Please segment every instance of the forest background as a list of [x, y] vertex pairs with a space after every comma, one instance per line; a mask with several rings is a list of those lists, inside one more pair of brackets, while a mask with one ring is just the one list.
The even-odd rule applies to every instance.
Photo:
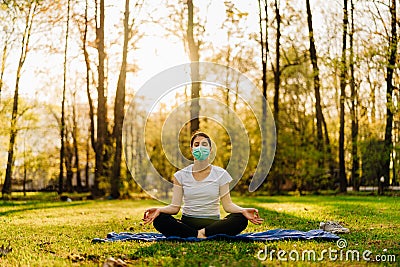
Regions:
[[[125, 197], [142, 190], [136, 181], [152, 183], [155, 190], [163, 191], [149, 173], [153, 166], [164, 179], [170, 180], [177, 168], [167, 158], [161, 142], [162, 126], [174, 109], [181, 107], [174, 117], [180, 141], [175, 143], [183, 154], [190, 158], [189, 141], [192, 133], [199, 129], [210, 134], [217, 149], [214, 164], [226, 168], [232, 159], [233, 138], [226, 129], [236, 128], [231, 119], [231, 110], [247, 127], [249, 154], [243, 174], [234, 191], [245, 195], [260, 158], [261, 129], [245, 102], [239, 96], [243, 93], [235, 75], [226, 75], [226, 90], [198, 83], [186, 85], [171, 92], [159, 101], [149, 117], [143, 117], [141, 111], [144, 101], [135, 95], [144, 83], [159, 72], [179, 64], [201, 61], [212, 62], [228, 66], [247, 76], [260, 90], [270, 105], [276, 128], [276, 151], [273, 164], [258, 192], [274, 194], [290, 191], [311, 192], [360, 190], [360, 186], [377, 186], [382, 194], [384, 188], [399, 185], [399, 89], [400, 79], [398, 50], [399, 6], [397, 0], [289, 1], [183, 1], [179, 0], [159, 1], [127, 0], [123, 1], [85, 0], [78, 1], [2, 0], [0, 6], [0, 50], [1, 54], [0, 85], [0, 181], [3, 198], [9, 198], [13, 191], [54, 190], [60, 192], [90, 192], [94, 197], [109, 196], [113, 198]], [[228, 107], [220, 110], [195, 100], [199, 98], [213, 98]], [[250, 107], [266, 114], [267, 107], [251, 98]], [[208, 112], [219, 114], [222, 124], [203, 116]], [[162, 138], [174, 141], [174, 131], [167, 131]], [[133, 115], [123, 122], [129, 106]], [[192, 79], [199, 74], [191, 68]]]

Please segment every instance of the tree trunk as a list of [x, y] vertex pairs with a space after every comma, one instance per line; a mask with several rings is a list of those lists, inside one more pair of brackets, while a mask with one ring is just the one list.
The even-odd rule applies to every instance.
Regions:
[[73, 177], [72, 163], [73, 155], [73, 151], [71, 143], [68, 141], [66, 141], [65, 144], [65, 152], [64, 150], [65, 156], [66, 177], [66, 186], [65, 190], [70, 193], [74, 192], [73, 191], [73, 185], [72, 181]]
[[[229, 120], [230, 116], [230, 95], [229, 97], [230, 91], [229, 79], [230, 73], [230, 69], [227, 69], [227, 71], [225, 77], [225, 103], [226, 120], [224, 123], [226, 126], [228, 130], [229, 128], [229, 124], [230, 124]], [[229, 68], [231, 64], [231, 53], [232, 49], [230, 45], [228, 45], [227, 48], [225, 57], [226, 63], [226, 64]], [[233, 4], [231, 7], [230, 3], [226, 2], [225, 2], [227, 10], [227, 14], [232, 13], [233, 14], [229, 17], [231, 21], [229, 22], [233, 24], [234, 19], [233, 12]], [[230, 27], [228, 27], [227, 32], [227, 43], [229, 44], [231, 40], [231, 38], [232, 32]], [[226, 135], [224, 135], [224, 142], [226, 141], [227, 143], [231, 140], [227, 140], [227, 139], [231, 139]]]
[[[320, 87], [319, 70], [315, 45], [314, 36], [313, 37], [312, 15], [309, 0], [306, 0], [307, 16], [308, 27], [309, 33], [310, 48], [309, 49], [313, 70], [314, 89], [315, 93], [315, 108], [316, 112], [317, 130], [317, 150], [323, 153], [323, 134], [322, 130], [323, 116], [321, 104]], [[317, 163], [321, 169], [324, 161], [322, 156]]]
[[22, 70], [27, 54], [28, 50], [29, 42], [31, 34], [31, 30], [33, 23], [35, 15], [35, 11], [37, 6], [35, 1], [28, 3], [28, 10], [25, 19], [25, 26], [21, 44], [21, 52], [17, 69], [15, 86], [13, 106], [11, 120], [10, 134], [10, 138], [8, 150], [8, 154], [6, 171], [5, 178], [2, 190], [3, 198], [5, 198], [5, 195], [10, 195], [12, 191], [12, 174], [14, 159], [14, 148], [16, 140], [17, 134], [17, 117], [18, 111], [19, 89], [19, 83]]
[[279, 128], [279, 100], [280, 78], [281, 73], [280, 68], [280, 43], [281, 31], [280, 33], [281, 18], [277, 0], [275, 0], [275, 12], [277, 28], [276, 33], [277, 34], [276, 41], [276, 53], [275, 51], [276, 60], [274, 76], [274, 102], [273, 100], [274, 106], [274, 115], [276, 131], [277, 144], [278, 146]]
[[61, 118], [60, 140], [61, 142], [60, 154], [59, 177], [59, 188], [58, 193], [60, 196], [63, 192], [63, 182], [64, 168], [65, 146], [65, 112], [66, 90], [66, 86], [67, 64], [67, 56], [68, 46], [69, 24], [70, 2], [70, 0], [68, 0], [67, 3], [67, 16], [66, 27], [65, 42], [64, 53], [63, 74], [64, 72], [63, 81], [62, 103]]
[[339, 142], [339, 172], [340, 192], [346, 192], [347, 182], [345, 164], [345, 153], [344, 149], [345, 129], [345, 105], [346, 93], [347, 65], [347, 59], [346, 55], [347, 45], [348, 18], [348, 0], [343, 0], [343, 21], [342, 28], [343, 26], [342, 49], [341, 63], [340, 70], [341, 70], [340, 75], [340, 119]]
[[[259, 19], [261, 50], [262, 75], [262, 93], [264, 98], [262, 101], [262, 118], [261, 125], [263, 134], [267, 134], [267, 125], [266, 127], [267, 121], [267, 93], [267, 64], [268, 42], [268, 7], [266, 1], [262, 7], [261, 0], [258, 0], [259, 10]], [[262, 138], [262, 146], [267, 148], [267, 142], [266, 138]], [[263, 24], [262, 11], [264, 7], [265, 17], [265, 30]], [[264, 175], [267, 176], [267, 174]]]
[[[262, 11], [261, 0], [258, 0], [259, 8], [259, 20], [260, 34], [262, 62], [262, 92], [264, 97], [266, 98], [267, 84], [267, 64], [268, 42], [268, 31], [267, 33], [268, 28], [268, 24], [267, 3], [264, 3], [264, 9], [266, 16], [265, 20], [266, 22], [265, 30], [262, 23], [263, 19], [262, 18]], [[263, 105], [263, 118], [266, 118], [266, 105]], [[262, 104], [265, 104], [264, 100]]]
[[85, 178], [85, 184], [86, 190], [90, 191], [89, 178], [89, 174], [90, 170], [89, 166], [90, 164], [89, 160], [90, 150], [89, 140], [94, 151], [96, 151], [95, 131], [94, 120], [94, 111], [93, 102], [90, 91], [90, 62], [89, 55], [87, 49], [87, 41], [88, 23], [89, 25], [88, 18], [88, 0], [85, 0], [85, 9], [84, 18], [85, 22], [83, 36], [83, 52], [85, 61], [86, 71], [86, 91], [88, 99], [89, 111], [89, 115], [90, 123], [88, 135], [89, 137], [87, 141], [86, 154]]
[[83, 52], [85, 60], [86, 72], [86, 89], [88, 100], [89, 107], [90, 129], [90, 138], [92, 147], [95, 152], [96, 150], [95, 132], [94, 119], [94, 112], [93, 101], [91, 97], [90, 88], [90, 69], [91, 71], [90, 64], [89, 55], [87, 49], [87, 44], [86, 46], [87, 41], [88, 23], [88, 0], [86, 0], [85, 3], [85, 13], [84, 17], [85, 19], [85, 23], [83, 37]]
[[187, 0], [188, 14], [188, 24], [187, 33], [189, 52], [190, 61], [195, 64], [191, 64], [191, 77], [192, 81], [191, 90], [191, 105], [190, 109], [191, 121], [191, 134], [199, 130], [200, 125], [199, 120], [200, 107], [199, 100], [200, 87], [199, 78], [199, 67], [197, 63], [199, 60], [199, 42], [194, 41], [194, 34], [193, 11], [193, 0]]
[[[275, 0], [275, 5], [276, 27], [277, 25], [276, 34], [276, 44], [275, 55], [276, 59], [274, 75], [274, 98], [273, 102], [274, 108], [274, 116], [276, 131], [276, 147], [278, 148], [275, 155], [275, 160], [280, 163], [279, 134], [279, 95], [281, 70], [280, 65], [280, 41], [281, 33], [280, 29], [281, 23], [281, 19], [280, 12], [278, 4], [278, 0]], [[273, 180], [273, 190], [280, 194], [280, 190], [282, 179], [281, 172], [278, 171], [277, 175]]]
[[26, 196], [26, 187], [27, 175], [27, 171], [26, 148], [26, 139], [24, 136], [24, 148], [23, 146], [24, 151], [24, 155], [23, 172], [23, 194], [25, 198]]
[[105, 144], [107, 132], [106, 121], [106, 101], [104, 81], [105, 81], [104, 66], [105, 59], [104, 36], [104, 19], [105, 17], [104, 0], [100, 0], [99, 26], [96, 25], [96, 38], [99, 64], [98, 65], [98, 85], [97, 89], [98, 95], [97, 120], [97, 136], [95, 154], [96, 161], [95, 164], [95, 178], [94, 185], [92, 189], [92, 194], [96, 197], [104, 195], [103, 190], [100, 190], [99, 185], [102, 179], [104, 179], [104, 162]]
[[351, 26], [349, 35], [350, 43], [350, 60], [349, 64], [350, 70], [350, 77], [351, 99], [351, 118], [352, 120], [351, 125], [352, 147], [352, 167], [351, 174], [353, 190], [355, 191], [359, 191], [360, 182], [359, 171], [360, 166], [358, 154], [358, 111], [357, 113], [358, 107], [358, 95], [356, 89], [354, 73], [354, 49], [353, 45], [354, 31], [354, 7], [353, 0], [350, 0], [351, 12]]
[[120, 177], [121, 173], [122, 140], [122, 132], [124, 116], [125, 96], [126, 68], [127, 62], [127, 50], [129, 38], [129, 0], [125, 0], [125, 5], [124, 30], [124, 40], [122, 58], [122, 62], [118, 81], [115, 101], [114, 108], [114, 120], [113, 137], [115, 141], [115, 151], [113, 165], [112, 169], [111, 192], [111, 196], [115, 199], [119, 198], [120, 194], [119, 190], [121, 185], [121, 181]]
[[323, 125], [325, 141], [326, 153], [327, 158], [329, 161], [329, 168], [331, 177], [334, 177], [335, 173], [335, 163], [333, 158], [332, 149], [330, 144], [330, 140], [328, 131], [327, 124], [324, 117], [322, 117], [323, 121], [322, 120]]
[[74, 168], [76, 171], [76, 178], [77, 190], [78, 192], [82, 192], [83, 188], [82, 187], [82, 182], [80, 168], [79, 156], [78, 143], [78, 129], [76, 115], [76, 91], [74, 92], [73, 115], [73, 129], [72, 133], [73, 143], [74, 156], [75, 158], [74, 164]]
[[387, 107], [386, 121], [385, 134], [385, 141], [384, 143], [385, 147], [384, 178], [384, 182], [383, 186], [388, 186], [390, 178], [390, 165], [391, 157], [390, 157], [393, 148], [392, 139], [393, 117], [393, 113], [391, 109], [393, 105], [392, 101], [393, 87], [393, 74], [396, 62], [397, 48], [397, 44], [396, 13], [396, 0], [391, 0], [390, 8], [391, 20], [391, 35], [389, 39], [389, 55], [387, 69], [386, 83], [387, 89], [386, 93]]
[[[89, 142], [90, 142], [89, 138], [87, 139], [86, 148], [86, 157], [85, 174], [85, 190], [90, 191], [89, 179], [90, 165], [90, 153], [89, 148], [90, 150], [90, 146]], [[90, 136], [90, 131], [89, 134]]]

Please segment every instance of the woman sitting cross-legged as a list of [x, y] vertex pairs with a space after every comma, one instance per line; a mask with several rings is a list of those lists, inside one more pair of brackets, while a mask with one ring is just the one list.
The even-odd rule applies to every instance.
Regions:
[[[199, 132], [193, 135], [190, 143], [191, 147], [191, 151], [194, 157], [194, 163], [175, 173], [173, 179], [173, 192], [172, 201], [170, 205], [160, 208], [150, 208], [145, 211], [143, 221], [146, 223], [152, 223], [157, 230], [167, 237], [172, 236], [205, 238], [216, 234], [237, 235], [246, 228], [249, 220], [255, 224], [261, 224], [263, 219], [259, 217], [257, 208], [242, 208], [233, 203], [230, 196], [229, 184], [233, 179], [225, 169], [209, 164], [209, 158], [211, 147], [211, 140], [207, 134]], [[220, 200], [225, 211], [230, 214], [220, 220]], [[184, 202], [181, 219], [177, 219], [172, 216], [179, 212], [182, 204], [182, 196]]]

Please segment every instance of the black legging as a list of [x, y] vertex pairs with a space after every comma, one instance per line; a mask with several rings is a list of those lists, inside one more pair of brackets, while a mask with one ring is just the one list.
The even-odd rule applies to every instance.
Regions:
[[160, 232], [167, 237], [171, 236], [188, 237], [197, 237], [198, 231], [200, 229], [205, 228], [205, 233], [206, 237], [218, 234], [237, 235], [247, 227], [248, 222], [247, 218], [240, 213], [233, 213], [228, 215], [224, 218], [220, 220], [209, 219], [203, 218], [195, 218], [182, 215], [182, 218], [180, 220], [175, 218], [171, 215], [163, 213], [160, 213], [153, 222], [154, 227]]

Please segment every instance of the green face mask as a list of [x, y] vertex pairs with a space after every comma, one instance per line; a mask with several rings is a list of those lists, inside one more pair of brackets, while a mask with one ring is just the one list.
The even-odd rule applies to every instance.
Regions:
[[199, 146], [194, 148], [193, 147], [192, 153], [195, 159], [201, 161], [207, 159], [210, 154], [210, 149], [209, 147]]

